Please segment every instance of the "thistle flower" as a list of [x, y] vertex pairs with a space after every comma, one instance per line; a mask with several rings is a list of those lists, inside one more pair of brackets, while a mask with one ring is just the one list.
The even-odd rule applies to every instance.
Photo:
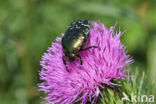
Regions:
[[41, 63], [42, 69], [40, 72], [40, 79], [44, 81], [43, 82], [39, 84], [40, 90], [40, 91], [44, 91], [49, 96], [45, 98], [47, 102], [47, 104], [72, 104], [78, 101], [80, 101], [84, 104], [88, 101], [92, 103], [96, 103], [96, 98], [97, 100], [98, 96], [102, 96], [101, 92], [101, 88], [102, 89], [106, 88], [102, 85], [112, 86], [116, 86], [118, 84], [112, 83], [112, 81], [120, 79], [124, 79], [128, 77], [128, 75], [126, 75], [127, 70], [125, 67], [133, 62], [132, 58], [128, 54], [127, 56], [127, 51], [125, 51], [125, 46], [121, 45], [120, 38], [123, 33], [119, 31], [119, 32], [114, 33], [114, 27], [110, 27], [110, 29], [106, 29], [106, 27], [102, 24], [98, 22], [93, 22], [90, 24], [94, 27], [90, 29], [90, 35], [88, 40], [84, 48], [90, 46], [98, 46], [98, 48], [93, 48], [85, 51], [79, 52], [80, 56], [81, 56], [83, 61], [83, 65], [79, 65], [81, 64], [77, 58], [74, 62], [70, 62], [67, 57], [67, 59], [66, 59], [68, 67], [70, 70], [70, 72], [67, 72], [67, 71], [64, 64], [62, 60], [62, 56], [64, 55], [61, 44], [61, 38], [57, 38], [55, 43], [53, 43], [51, 47], [49, 47], [47, 52], [43, 55]]

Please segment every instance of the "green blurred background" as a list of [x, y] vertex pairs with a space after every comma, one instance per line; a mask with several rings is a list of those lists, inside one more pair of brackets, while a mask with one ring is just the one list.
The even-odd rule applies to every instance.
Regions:
[[97, 21], [101, 21], [108, 28], [116, 23], [117, 23], [117, 31], [120, 25], [121, 31], [126, 31], [122, 38], [122, 43], [126, 45], [129, 52], [133, 57], [134, 55], [135, 62], [132, 66], [132, 70], [139, 70], [139, 72], [145, 71], [145, 75], [148, 81], [147, 85], [153, 82], [156, 78], [156, 0], [0, 0], [0, 104], [39, 104], [41, 101], [40, 97], [41, 93], [37, 91], [38, 89], [37, 84], [40, 82], [38, 72], [41, 68], [40, 63], [41, 58], [43, 54], [51, 44], [57, 36], [61, 36], [61, 33], [64, 33], [70, 23], [76, 20], [85, 19]]

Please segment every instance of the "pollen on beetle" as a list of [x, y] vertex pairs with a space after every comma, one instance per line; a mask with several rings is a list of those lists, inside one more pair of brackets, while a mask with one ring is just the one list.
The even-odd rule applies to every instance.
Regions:
[[103, 84], [114, 86], [117, 84], [112, 83], [114, 79], [115, 80], [124, 79], [130, 76], [126, 75], [127, 70], [125, 67], [132, 63], [133, 61], [130, 55], [127, 54], [127, 51], [125, 51], [125, 46], [122, 45], [120, 39], [122, 32], [114, 32], [114, 28], [113, 26], [108, 29], [101, 23], [97, 22], [91, 22], [91, 25], [94, 27], [90, 29], [90, 34], [87, 42], [84, 47], [84, 48], [90, 46], [96, 46], [99, 48], [90, 49], [86, 51], [82, 51], [78, 53], [81, 57], [83, 61], [83, 65], [79, 64], [79, 60], [75, 60], [74, 62], [69, 62], [71, 61], [67, 60], [66, 59], [68, 67], [70, 70], [70, 72], [67, 72], [64, 64], [62, 60], [64, 53], [62, 49], [61, 40], [62, 36], [57, 38], [55, 43], [52, 43], [52, 46], [48, 48], [47, 52], [44, 54], [40, 63], [42, 67], [41, 71], [39, 72], [40, 76], [40, 80], [44, 81], [43, 82], [39, 84], [40, 90], [47, 94], [47, 97], [43, 98], [45, 99], [47, 104], [72, 104], [78, 101], [82, 101], [82, 104], [87, 104], [87, 100], [94, 104], [96, 100], [100, 95], [101, 90], [104, 89]]

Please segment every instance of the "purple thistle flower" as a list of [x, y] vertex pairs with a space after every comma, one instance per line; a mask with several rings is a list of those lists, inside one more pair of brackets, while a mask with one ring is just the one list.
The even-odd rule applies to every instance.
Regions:
[[80, 56], [81, 56], [83, 61], [83, 65], [80, 65], [80, 61], [77, 59], [73, 62], [69, 62], [68, 58], [66, 58], [66, 61], [70, 72], [67, 72], [67, 71], [64, 64], [62, 60], [62, 56], [64, 55], [61, 44], [61, 38], [57, 38], [55, 43], [52, 44], [52, 45], [44, 55], [41, 62], [42, 69], [40, 72], [40, 79], [44, 81], [43, 82], [39, 84], [40, 90], [40, 91], [44, 91], [49, 96], [45, 98], [47, 102], [47, 104], [71, 104], [77, 101], [82, 101], [82, 104], [84, 104], [88, 101], [95, 103], [98, 96], [102, 95], [100, 89], [104, 88], [103, 84], [110, 86], [115, 86], [118, 84], [112, 83], [113, 80], [124, 79], [128, 77], [129, 77], [126, 73], [128, 69], [125, 69], [125, 67], [133, 62], [132, 58], [128, 54], [127, 56], [127, 51], [125, 51], [125, 46], [121, 45], [120, 38], [122, 34], [123, 33], [119, 31], [119, 33], [114, 33], [114, 27], [110, 27], [109, 31], [103, 24], [102, 24], [98, 22], [93, 22], [90, 24], [94, 27], [90, 29], [90, 35], [86, 44], [84, 48], [90, 46], [98, 46], [98, 48], [94, 48], [84, 51], [79, 52]]

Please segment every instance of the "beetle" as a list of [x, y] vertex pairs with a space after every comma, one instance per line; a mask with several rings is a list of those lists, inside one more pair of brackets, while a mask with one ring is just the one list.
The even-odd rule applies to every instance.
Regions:
[[80, 55], [79, 54], [80, 51], [89, 50], [87, 49], [93, 48], [97, 48], [97, 46], [90, 46], [84, 49], [83, 48], [87, 41], [90, 33], [90, 26], [91, 26], [89, 21], [87, 20], [78, 20], [78, 21], [71, 23], [67, 30], [66, 31], [64, 36], [63, 37], [61, 41], [63, 52], [64, 50], [64, 54], [62, 58], [64, 64], [66, 68], [67, 72], [69, 72], [69, 70], [66, 63], [65, 57], [68, 57], [69, 61], [72, 62], [74, 61], [76, 57], [79, 58], [80, 62], [80, 65], [84, 64], [83, 63]]

